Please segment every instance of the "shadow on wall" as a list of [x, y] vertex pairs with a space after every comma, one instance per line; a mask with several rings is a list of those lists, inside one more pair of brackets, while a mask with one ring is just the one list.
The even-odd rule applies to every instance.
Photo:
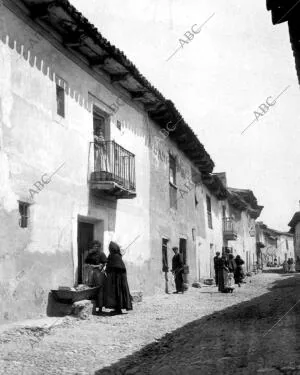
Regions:
[[[57, 72], [52, 63], [50, 57], [44, 56], [39, 56], [43, 53], [35, 52], [33, 47], [45, 40], [45, 43], [50, 43], [37, 33], [27, 41], [24, 44], [15, 38], [15, 35], [10, 35], [3, 30], [3, 25], [0, 18], [0, 27], [1, 41], [11, 49], [16, 52], [19, 56], [16, 63], [22, 59], [28, 62], [31, 67], [36, 69], [53, 82], [57, 79], [56, 76], [60, 76], [61, 72]], [[144, 138], [145, 144], [146, 146], [151, 147], [160, 142], [164, 142], [162, 137], [151, 135], [148, 115], [143, 112], [143, 110], [133, 103], [124, 95], [120, 96], [120, 92], [110, 85], [108, 79], [105, 83], [105, 79], [98, 77], [101, 84], [116, 95], [118, 98], [110, 103], [106, 103], [115, 115], [121, 106], [120, 104], [115, 110], [115, 102], [120, 100], [120, 98], [126, 103], [130, 102], [130, 106], [140, 113], [145, 124], [146, 132], [140, 125], [140, 121], [126, 121], [126, 118], [122, 120], [122, 126], [130, 130], [136, 135]], [[77, 102], [77, 104], [84, 108], [89, 112], [92, 112], [92, 106], [89, 100], [88, 94], [83, 94], [80, 85], [73, 87], [72, 84], [66, 83], [65, 86], [65, 93]], [[101, 99], [101, 95], [99, 94], [97, 99]], [[65, 60], [70, 60], [67, 56]], [[87, 74], [88, 68], [87, 66], [87, 71], [83, 71]], [[100, 86], [98, 91], [101, 92]], [[153, 143], [153, 139], [157, 140]], [[79, 66], [78, 69], [82, 69]]]
[[[55, 81], [55, 75], [57, 74], [50, 63], [47, 62], [44, 57], [41, 58], [30, 49], [22, 44], [18, 41], [7, 34], [2, 34], [1, 37], [2, 42], [13, 50], [19, 55], [19, 59], [23, 58], [32, 68], [36, 68], [38, 70], [44, 75], [48, 77], [51, 81]], [[91, 111], [88, 101], [77, 89], [73, 88], [69, 85], [67, 85], [66, 90], [66, 94], [72, 98], [81, 106], [90, 111]], [[35, 41], [35, 44], [31, 39], [31, 46], [38, 43], [39, 41]]]
[[[284, 330], [277, 326], [268, 332], [275, 324], [299, 298], [300, 286], [300, 277], [294, 277], [282, 279], [274, 283], [269, 292], [261, 296], [217, 312], [190, 323], [172, 332], [167, 334], [157, 341], [145, 346], [140, 350], [110, 366], [97, 371], [94, 375], [123, 374], [172, 374], [176, 375], [183, 374], [255, 374], [259, 368], [272, 368], [277, 374], [276, 368], [290, 365], [291, 362], [300, 361], [297, 351], [300, 331], [295, 329], [300, 311], [300, 303], [284, 318]], [[279, 298], [283, 303], [278, 303]]]

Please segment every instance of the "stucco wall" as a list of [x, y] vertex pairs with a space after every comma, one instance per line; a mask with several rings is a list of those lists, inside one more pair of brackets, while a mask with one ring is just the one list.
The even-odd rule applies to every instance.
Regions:
[[[245, 269], [250, 272], [253, 268], [253, 264], [257, 261], [256, 250], [256, 239], [255, 224], [255, 220], [250, 217], [247, 211], [240, 211], [234, 208], [230, 205], [229, 207], [230, 215], [234, 217], [235, 224], [237, 231], [237, 239], [234, 241], [228, 241], [228, 246], [233, 247], [233, 251], [234, 255], [240, 255], [245, 263]], [[253, 230], [253, 235], [250, 234]]]
[[[5, 29], [1, 29], [0, 56], [0, 204], [1, 223], [0, 234], [0, 292], [1, 297], [0, 321], [23, 318], [45, 312], [48, 291], [61, 285], [73, 286], [76, 281], [77, 253], [77, 222], [79, 217], [103, 221], [104, 234], [103, 238], [105, 250], [111, 238], [116, 240], [126, 247], [137, 235], [141, 236], [125, 251], [124, 260], [128, 267], [129, 283], [132, 289], [141, 288], [149, 281], [145, 276], [151, 256], [149, 234], [149, 197], [150, 175], [149, 147], [143, 140], [147, 129], [141, 109], [122, 96], [123, 104], [115, 114], [110, 107], [121, 94], [104, 80], [97, 81], [22, 22], [13, 14], [5, 9]], [[87, 181], [89, 169], [89, 146], [93, 138], [93, 120], [89, 104], [91, 93], [100, 106], [110, 117], [111, 138], [136, 155], [136, 199], [119, 201], [115, 204], [91, 196]], [[37, 186], [32, 186], [45, 174], [49, 177], [60, 165], [61, 168], [34, 198], [34, 203], [30, 205], [29, 228], [19, 228], [18, 200], [27, 201], [30, 195], [30, 189], [37, 191]], [[56, 115], [56, 91], [55, 74], [67, 81], [66, 114], [65, 119]], [[115, 125], [118, 119], [122, 124], [121, 132]], [[28, 54], [28, 47], [33, 48]]]
[[[222, 204], [224, 204], [224, 201], [219, 201], [215, 196], [210, 193], [206, 187], [199, 188], [199, 199], [203, 202], [203, 206], [199, 208], [199, 213], [203, 213], [203, 218], [204, 222], [203, 225], [205, 230], [200, 234], [197, 249], [197, 257], [199, 264], [199, 279], [203, 279], [211, 277], [214, 277], [213, 264], [213, 257], [215, 256], [216, 252], [220, 252], [222, 255], [223, 240], [222, 221]], [[211, 200], [212, 224], [212, 230], [208, 225], [207, 207], [206, 200], [206, 196], [209, 196]]]
[[284, 260], [286, 258], [291, 258], [295, 259], [294, 245], [293, 236], [290, 236], [282, 234], [283, 235], [280, 235], [278, 239], [277, 250], [276, 255], [279, 263], [281, 264]]
[[[157, 131], [147, 118], [151, 130], [149, 142], [151, 166], [151, 184], [150, 188], [151, 192], [150, 201], [151, 218], [150, 227], [152, 251], [151, 262], [148, 267], [151, 267], [151, 278], [153, 282], [154, 289], [159, 290], [164, 289], [165, 282], [162, 270], [162, 238], [169, 238], [168, 247], [168, 257], [169, 269], [171, 270], [171, 264], [173, 254], [171, 250], [173, 246], [179, 246], [179, 239], [184, 238], [187, 242], [187, 262], [190, 272], [188, 276], [190, 282], [197, 280], [195, 256], [196, 258], [196, 236], [200, 229], [202, 223], [197, 223], [196, 217], [195, 196], [195, 187], [191, 182], [186, 188], [185, 184], [189, 183], [192, 179], [191, 172], [191, 162], [177, 148], [170, 138], [162, 139]], [[178, 188], [177, 193], [177, 209], [170, 208], [169, 183], [169, 152], [176, 158], [176, 184]], [[195, 238], [193, 238], [192, 231], [194, 227]], [[181, 190], [187, 193], [180, 193]]]

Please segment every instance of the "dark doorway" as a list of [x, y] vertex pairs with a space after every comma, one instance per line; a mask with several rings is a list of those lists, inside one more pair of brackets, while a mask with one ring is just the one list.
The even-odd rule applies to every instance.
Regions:
[[165, 276], [165, 291], [168, 295], [169, 291], [169, 284], [168, 273], [169, 269], [168, 258], [168, 242], [169, 240], [165, 238], [163, 238], [162, 241], [162, 271], [164, 272]]
[[94, 224], [82, 222], [78, 222], [78, 284], [82, 284], [83, 274], [83, 267], [85, 256], [86, 258], [89, 243], [94, 240]]
[[187, 251], [186, 246], [187, 240], [184, 238], [180, 238], [179, 243], [179, 253], [182, 254], [184, 266], [185, 265], [187, 264]]
[[93, 125], [94, 135], [100, 136], [99, 135], [101, 134], [105, 140], [107, 139], [106, 128], [106, 123], [105, 118], [100, 111], [96, 106], [93, 106]]
[[213, 278], [215, 276], [214, 263], [214, 255], [215, 257], [214, 249], [214, 245], [212, 244], [210, 244], [210, 278]]
[[168, 239], [163, 238], [162, 241], [162, 270], [163, 272], [167, 272], [169, 271], [168, 258], [168, 249], [167, 245], [168, 243]]

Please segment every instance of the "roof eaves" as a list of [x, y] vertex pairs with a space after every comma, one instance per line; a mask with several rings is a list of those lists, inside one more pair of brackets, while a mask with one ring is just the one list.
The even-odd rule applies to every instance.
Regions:
[[[167, 99], [143, 76], [136, 67], [126, 56], [123, 52], [113, 45], [105, 38], [102, 35], [95, 26], [88, 21], [68, 0], [54, 0], [49, 2], [49, 4], [62, 7], [66, 13], [70, 15], [88, 35], [91, 38], [107, 53], [117, 62], [126, 68], [126, 69], [140, 85], [148, 90], [160, 101], [167, 105], [171, 116], [182, 121], [183, 125], [186, 129], [188, 139], [190, 137], [197, 147], [203, 151], [205, 161], [203, 169], [201, 166], [198, 167], [200, 171], [208, 172], [212, 172], [215, 165], [209, 154], [188, 124], [184, 120], [172, 101]], [[185, 152], [190, 159], [192, 159], [191, 153], [186, 149]], [[172, 138], [176, 141], [175, 133], [173, 131]]]

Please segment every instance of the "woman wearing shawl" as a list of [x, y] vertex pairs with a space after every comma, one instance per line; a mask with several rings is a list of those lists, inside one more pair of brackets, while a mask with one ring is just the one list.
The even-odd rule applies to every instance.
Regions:
[[217, 261], [218, 277], [218, 288], [219, 292], [223, 292], [224, 293], [226, 292], [226, 288], [229, 270], [228, 267], [228, 262], [225, 254], [224, 253], [220, 259], [219, 257]]
[[228, 263], [229, 272], [234, 274], [237, 267], [234, 257], [234, 255], [233, 254], [229, 254], [229, 258]]
[[107, 257], [103, 252], [101, 248], [101, 243], [98, 241], [92, 241], [89, 247], [89, 252], [87, 258], [85, 259], [86, 269], [86, 278], [85, 283], [91, 287], [96, 286], [100, 286], [98, 297], [96, 301], [96, 307], [98, 307], [100, 312], [101, 312], [104, 302], [103, 285], [104, 287], [105, 277], [104, 268], [107, 261]]
[[104, 293], [105, 295], [105, 307], [111, 309], [116, 310], [112, 313], [121, 314], [123, 309], [132, 310], [131, 296], [130, 293], [127, 280], [126, 268], [122, 258], [119, 245], [111, 241], [109, 245], [109, 254], [106, 269], [107, 276]]
[[240, 283], [242, 282], [244, 278], [244, 274], [243, 267], [244, 262], [241, 258], [240, 255], [237, 255], [235, 261], [236, 265], [236, 269], [234, 275], [235, 283], [239, 285], [240, 288]]
[[283, 273], [287, 273], [288, 271], [288, 264], [286, 258], [283, 263]]

